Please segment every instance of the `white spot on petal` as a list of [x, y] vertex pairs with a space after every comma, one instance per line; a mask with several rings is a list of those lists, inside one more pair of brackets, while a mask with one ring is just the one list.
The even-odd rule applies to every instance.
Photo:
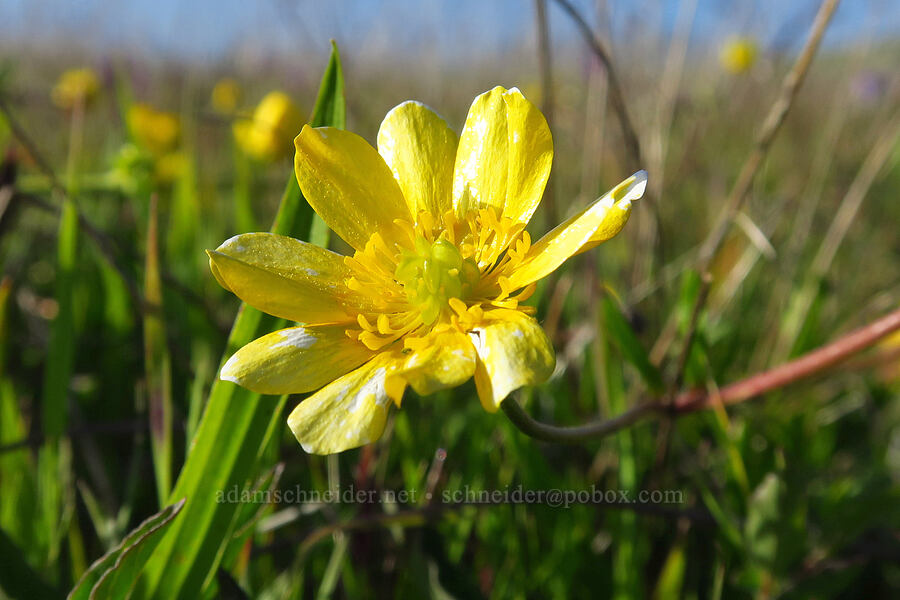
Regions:
[[289, 346], [301, 349], [305, 349], [310, 347], [315, 344], [318, 338], [314, 335], [308, 334], [306, 329], [302, 327], [297, 327], [283, 330], [277, 332], [284, 338], [281, 342], [272, 345], [272, 349], [282, 347]]
[[234, 383], [239, 384], [239, 378], [233, 374], [236, 368], [238, 361], [238, 353], [234, 353], [228, 360], [221, 369], [220, 374], [220, 379], [233, 382]]
[[356, 412], [361, 406], [364, 400], [371, 398], [375, 400], [376, 404], [382, 399], [386, 399], [386, 394], [384, 388], [385, 372], [385, 368], [381, 367], [374, 372], [368, 381], [359, 388], [347, 406], [347, 410], [350, 414]]

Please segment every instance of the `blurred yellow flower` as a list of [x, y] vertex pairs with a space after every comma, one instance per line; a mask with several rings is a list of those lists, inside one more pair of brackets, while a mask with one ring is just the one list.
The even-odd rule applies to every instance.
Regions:
[[51, 92], [51, 98], [54, 104], [60, 108], [67, 110], [71, 110], [80, 105], [85, 108], [98, 95], [100, 88], [100, 81], [95, 71], [89, 68], [78, 68], [65, 71], [60, 77]]
[[552, 166], [553, 145], [549, 127], [541, 112], [516, 89], [498, 87], [475, 98], [460, 137], [430, 108], [416, 102], [402, 103], [387, 114], [377, 135], [377, 151], [358, 135], [334, 128], [305, 126], [295, 140], [295, 171], [302, 194], [327, 225], [356, 250], [349, 257], [291, 238], [263, 232], [234, 236], [209, 254], [212, 273], [222, 286], [259, 310], [302, 324], [268, 334], [239, 349], [222, 367], [220, 377], [266, 395], [318, 391], [299, 403], [287, 421], [305, 451], [317, 454], [335, 453], [377, 440], [384, 428], [390, 400], [399, 406], [407, 385], [422, 396], [459, 385], [473, 377], [484, 409], [493, 413], [513, 390], [545, 381], [555, 368], [553, 345], [533, 316], [535, 308], [521, 304], [534, 292], [537, 283], [573, 256], [607, 241], [623, 228], [648, 179], [641, 170], [533, 243], [525, 228], [541, 199]]
[[272, 161], [288, 156], [292, 149], [292, 140], [297, 134], [305, 121], [299, 109], [287, 94], [279, 91], [272, 91], [265, 96], [255, 110], [251, 118], [236, 121], [233, 127], [233, 131], [238, 144], [247, 154], [261, 160]]
[[878, 371], [883, 381], [887, 383], [895, 382], [900, 383], [900, 330], [883, 339], [877, 346], [888, 359], [878, 365]]
[[219, 113], [225, 115], [233, 114], [239, 105], [242, 93], [241, 88], [237, 81], [231, 78], [223, 78], [216, 83], [211, 93], [211, 104], [214, 110]]
[[733, 74], [741, 74], [749, 70], [754, 64], [756, 60], [758, 52], [758, 47], [753, 39], [746, 37], [737, 37], [729, 39], [722, 47], [720, 54], [720, 62], [724, 69]]
[[159, 156], [154, 162], [154, 178], [160, 183], [172, 183], [181, 176], [187, 166], [187, 157], [182, 151], [172, 151]]
[[171, 113], [159, 111], [148, 105], [137, 103], [128, 108], [127, 119], [128, 129], [137, 144], [155, 156], [160, 156], [172, 150], [178, 145], [180, 134], [180, 124], [177, 116]]

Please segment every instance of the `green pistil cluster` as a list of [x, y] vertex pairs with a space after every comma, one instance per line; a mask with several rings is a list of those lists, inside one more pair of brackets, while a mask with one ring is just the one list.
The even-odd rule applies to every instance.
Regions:
[[465, 299], [480, 277], [480, 272], [473, 259], [464, 259], [456, 246], [443, 238], [432, 243], [421, 237], [416, 239], [414, 252], [404, 252], [395, 272], [395, 279], [403, 285], [409, 302], [420, 308], [423, 323], [432, 324], [448, 306], [448, 299], [453, 298]]

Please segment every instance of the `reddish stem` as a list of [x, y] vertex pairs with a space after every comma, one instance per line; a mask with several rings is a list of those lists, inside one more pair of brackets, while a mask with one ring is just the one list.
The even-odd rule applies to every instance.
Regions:
[[895, 331], [900, 330], [900, 308], [876, 321], [860, 328], [827, 345], [806, 354], [794, 360], [726, 386], [716, 395], [711, 395], [701, 390], [694, 390], [679, 394], [673, 403], [672, 409], [678, 413], [709, 409], [719, 402], [725, 405], [736, 404], [793, 382], [813, 375], [839, 363]]

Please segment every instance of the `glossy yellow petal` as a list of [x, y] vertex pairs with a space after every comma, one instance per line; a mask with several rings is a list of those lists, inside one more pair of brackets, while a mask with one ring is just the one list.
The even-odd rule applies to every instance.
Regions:
[[517, 88], [511, 88], [503, 97], [507, 107], [508, 138], [509, 152], [507, 195], [506, 204], [503, 210], [503, 216], [508, 217], [517, 222], [527, 223], [540, 203], [551, 169], [553, 157], [553, 144], [550, 129], [543, 115], [537, 107], [525, 98]]
[[385, 424], [390, 402], [385, 390], [385, 379], [387, 368], [393, 360], [390, 351], [376, 356], [369, 362], [334, 381], [303, 401], [293, 410], [288, 419], [288, 425], [306, 452], [314, 454], [332, 454], [373, 442], [381, 436]]
[[407, 354], [399, 354], [397, 361], [389, 373], [386, 386], [389, 395], [399, 407], [405, 386], [410, 385], [420, 396], [428, 395], [441, 390], [458, 386], [471, 378], [475, 371], [476, 357], [474, 346], [468, 336], [456, 330], [434, 331], [424, 338]]
[[372, 233], [391, 231], [395, 219], [412, 220], [400, 188], [387, 165], [377, 151], [358, 135], [334, 128], [312, 128], [306, 125], [295, 139], [295, 170], [300, 188], [312, 207], [332, 230], [357, 250], [363, 250]]
[[289, 237], [266, 233], [254, 233], [235, 236], [224, 243], [215, 251], [209, 252], [211, 271], [221, 285], [255, 308], [279, 317], [307, 324], [355, 321], [358, 309], [365, 307], [363, 298], [347, 288], [344, 281], [351, 276], [342, 256], [319, 247]]
[[475, 377], [476, 388], [483, 407], [490, 412], [495, 412], [509, 393], [523, 386], [542, 383], [551, 375], [555, 366], [555, 355], [550, 341], [538, 323], [532, 318], [519, 311], [500, 309], [485, 313], [486, 324], [473, 329], [470, 334], [478, 356]]
[[632, 203], [643, 195], [647, 181], [646, 172], [640, 171], [624, 181], [584, 210], [562, 223], [530, 247], [524, 259], [509, 278], [510, 289], [519, 289], [546, 276], [557, 268], [570, 257], [609, 239], [618, 233], [627, 221], [631, 211]]
[[298, 394], [315, 390], [371, 359], [374, 353], [357, 340], [346, 336], [346, 325], [310, 325], [279, 330], [254, 340], [233, 354], [222, 367], [219, 377], [261, 394]]
[[460, 140], [455, 164], [453, 187], [453, 206], [461, 217], [473, 209], [492, 207], [499, 209], [503, 215], [516, 222], [527, 223], [540, 201], [551, 167], [553, 152], [550, 130], [541, 112], [515, 88], [508, 90], [498, 86], [476, 98], [469, 111]]
[[508, 171], [508, 137], [506, 117], [506, 104], [503, 99], [505, 89], [499, 86], [476, 97], [468, 113], [459, 142], [454, 169], [453, 192], [453, 205], [457, 214], [462, 217], [471, 210], [492, 206], [502, 209], [506, 198]]
[[386, 115], [380, 127], [377, 138], [378, 151], [391, 170], [401, 189], [411, 213], [415, 215], [421, 210], [425, 210], [438, 217], [451, 208], [451, 194], [454, 164], [458, 139], [456, 134], [443, 119], [428, 107], [418, 102], [408, 101], [397, 106]]
[[346, 325], [316, 325], [294, 327], [276, 331], [257, 339], [238, 350], [223, 366], [220, 373], [221, 379], [233, 382], [252, 391], [264, 394], [284, 394], [309, 392], [317, 389], [352, 370], [371, 358], [375, 354], [358, 341], [346, 336]]

